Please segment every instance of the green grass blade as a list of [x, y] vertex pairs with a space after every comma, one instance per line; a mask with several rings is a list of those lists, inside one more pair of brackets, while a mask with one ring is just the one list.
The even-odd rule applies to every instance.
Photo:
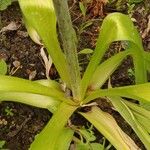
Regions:
[[58, 108], [56, 112], [55, 112], [53, 116], [46, 126], [40, 134], [36, 136], [35, 140], [31, 145], [30, 150], [41, 150], [41, 146], [43, 150], [58, 150], [59, 146], [59, 143], [58, 145], [57, 141], [59, 138], [59, 134], [60, 136], [63, 131], [64, 127], [66, 124], [69, 118], [72, 114], [77, 108], [73, 106], [68, 105], [64, 103], [61, 103], [61, 104]]
[[109, 114], [105, 112], [104, 112], [97, 107], [93, 107], [91, 111], [87, 113], [80, 113], [80, 114], [93, 124], [111, 143], [117, 150], [129, 150], [134, 149], [132, 150], [137, 150], [138, 148], [129, 136], [126, 135], [117, 124], [114, 118]]
[[0, 92], [0, 102], [5, 101], [17, 102], [33, 106], [40, 108], [44, 108], [49, 110], [50, 112], [54, 113], [57, 109], [57, 108], [60, 103], [60, 101], [54, 99], [54, 98], [42, 95], [36, 94], [27, 93], [19, 92]]
[[129, 51], [123, 51], [125, 52], [121, 52], [117, 54], [114, 56], [113, 56], [98, 66], [93, 75], [89, 85], [89, 89], [95, 90], [96, 89], [100, 88], [106, 81], [110, 76], [116, 69], [121, 63], [125, 57], [129, 54]]
[[130, 125], [133, 129], [144, 144], [147, 149], [150, 148], [150, 136], [143, 126], [138, 121], [131, 110], [129, 108], [122, 100], [120, 97], [119, 97], [113, 96], [115, 97], [110, 97], [109, 100], [111, 100], [112, 103], [116, 109], [123, 117]]
[[56, 27], [56, 18], [53, 6], [52, 0], [19, 0], [19, 3], [25, 19], [25, 21], [27, 21], [28, 26], [30, 26], [36, 30], [39, 35], [48, 51], [63, 81], [69, 86], [70, 84], [69, 74], [68, 73], [67, 66], [64, 54], [63, 53], [60, 48], [57, 38]]
[[[64, 93], [57, 90], [53, 88], [47, 87], [38, 83], [36, 83], [36, 82], [23, 79], [15, 77], [6, 76], [0, 75], [0, 91], [3, 92], [25, 92], [30, 93], [43, 95], [52, 97], [58, 100], [65, 101], [66, 101], [66, 98], [64, 97]], [[67, 102], [71, 102], [69, 99]]]
[[134, 61], [135, 69], [136, 82], [138, 83], [142, 83], [146, 81], [147, 81], [145, 66], [144, 62], [143, 51], [142, 42], [139, 35], [132, 22], [128, 16], [120, 13], [112, 13], [105, 18], [101, 27], [101, 30], [100, 35], [97, 41], [96, 47], [93, 55], [86, 70], [82, 80], [81, 85], [82, 90], [81, 93], [83, 98], [86, 91], [90, 80], [93, 74], [102, 58], [104, 54], [108, 48], [111, 42], [112, 43], [114, 41], [129, 41], [129, 47], [127, 47], [132, 49], [132, 56]]
[[59, 136], [57, 140], [57, 144], [58, 146], [57, 150], [69, 150], [70, 144], [72, 140], [74, 132], [73, 130], [68, 128], [64, 128], [62, 132]]

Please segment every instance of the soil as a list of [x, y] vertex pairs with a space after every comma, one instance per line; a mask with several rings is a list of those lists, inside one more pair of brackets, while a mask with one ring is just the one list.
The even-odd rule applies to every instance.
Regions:
[[[17, 29], [12, 31], [11, 30], [0, 33], [0, 57], [7, 61], [8, 69], [8, 74], [14, 76], [32, 80], [42, 79], [46, 78], [45, 72], [45, 68], [43, 60], [40, 54], [40, 49], [41, 47], [32, 42], [27, 33], [22, 19], [21, 14], [19, 7], [17, 3], [14, 3], [4, 11], [1, 12], [2, 23], [2, 27], [8, 26], [12, 21], [17, 25]], [[21, 104], [9, 102], [2, 102], [0, 105], [0, 140], [5, 140], [6, 142], [5, 148], [12, 150], [27, 150], [34, 139], [35, 135], [39, 133], [43, 128], [49, 120], [52, 114], [48, 111], [44, 109], [41, 109]], [[127, 6], [123, 4], [123, 8], [118, 10], [114, 4], [110, 5], [104, 5], [104, 3], [98, 3], [98, 1], [94, 0], [88, 5], [87, 9], [87, 13], [85, 18], [83, 17], [79, 8], [79, 3], [75, 0], [69, 1], [70, 11], [72, 17], [72, 21], [75, 29], [77, 33], [79, 40], [78, 47], [78, 51], [79, 51], [85, 48], [90, 48], [94, 49], [96, 41], [96, 39], [98, 36], [100, 28], [99, 26], [102, 22], [103, 18], [109, 13], [116, 11], [121, 11], [127, 14]], [[137, 4], [133, 11], [133, 17], [136, 21], [135, 23], [142, 37], [144, 47], [148, 52], [150, 49], [150, 38], [146, 31], [148, 23], [148, 19], [150, 19], [149, 11], [144, 10], [145, 6], [143, 2], [142, 4]], [[133, 75], [129, 76], [128, 69], [132, 68], [132, 59], [128, 58], [123, 63], [114, 73], [111, 78], [111, 82], [113, 86], [117, 86], [128, 85], [134, 84], [134, 79]], [[106, 102], [99, 99], [97, 102], [100, 108], [105, 111], [113, 115], [116, 120], [121, 127], [135, 142], [139, 147], [143, 150], [145, 149], [143, 145], [139, 139], [131, 128], [118, 113], [111, 109], [110, 105]], [[120, 50], [120, 43], [116, 42], [111, 45], [110, 48], [104, 57], [106, 59], [115, 54]], [[78, 126], [87, 126], [87, 121], [77, 114], [74, 114], [71, 119], [72, 123]], [[84, 71], [90, 58], [90, 56], [84, 57], [79, 60], [82, 65], [82, 71]], [[84, 29], [83, 32], [80, 32], [80, 25], [93, 19], [93, 24]], [[53, 65], [49, 75], [53, 79], [57, 79], [58, 76]], [[94, 131], [97, 138], [97, 142], [102, 142], [102, 136], [95, 128]], [[84, 111], [88, 110], [88, 108], [84, 108], [83, 112]]]

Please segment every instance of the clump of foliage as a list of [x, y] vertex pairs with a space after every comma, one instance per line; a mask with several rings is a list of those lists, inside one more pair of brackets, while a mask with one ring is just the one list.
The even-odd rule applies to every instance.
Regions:
[[[74, 112], [78, 113], [88, 120], [100, 132], [105, 136], [116, 149], [121, 150], [137, 150], [138, 146], [134, 142], [127, 134], [122, 131], [112, 116], [95, 105], [90, 104], [97, 98], [102, 98], [106, 101], [109, 101], [128, 123], [139, 137], [148, 150], [150, 146], [150, 109], [147, 107], [150, 106], [150, 83], [147, 82], [147, 70], [149, 70], [150, 61], [150, 54], [144, 51], [141, 39], [136, 29], [128, 16], [120, 13], [114, 13], [110, 14], [105, 18], [101, 27], [100, 37], [98, 37], [96, 47], [93, 53], [92, 57], [82, 78], [79, 67], [76, 45], [76, 36], [71, 23], [67, 1], [57, 0], [19, 0], [19, 2], [28, 31], [32, 39], [37, 42], [37, 35], [39, 36], [51, 57], [61, 79], [66, 87], [62, 89], [60, 83], [52, 80], [44, 80], [32, 81], [4, 75], [0, 75], [0, 100], [3, 101], [9, 100], [47, 109], [54, 114], [40, 134], [36, 136], [34, 141], [31, 145], [30, 149], [35, 150], [65, 150], [69, 149], [72, 139], [77, 146], [77, 147], [81, 144], [81, 140], [74, 136], [75, 131], [86, 137], [87, 134], [81, 129], [72, 128], [68, 123], [69, 119]], [[133, 58], [134, 66], [134, 72], [136, 85], [121, 87], [112, 87], [109, 85], [108, 89], [102, 89], [103, 84], [108, 80], [110, 76], [127, 56], [129, 55]], [[101, 63], [102, 58], [109, 46], [113, 41], [123, 41], [127, 42], [126, 49]], [[57, 37], [56, 21], [57, 21], [62, 40], [64, 53], [61, 49]], [[79, 108], [86, 106], [91, 106], [91, 110], [87, 112], [81, 112]], [[140, 103], [138, 104], [128, 101], [125, 98], [135, 99]], [[89, 149], [91, 148], [89, 144]]]
[[0, 149], [4, 149], [3, 148], [5, 145], [6, 141], [0, 140]]
[[11, 5], [13, 1], [14, 2], [18, 0], [0, 0], [0, 11], [4, 11], [3, 10], [7, 9], [7, 7]]
[[5, 10], [10, 4], [11, 6], [12, 1], [13, 0], [0, 0], [0, 10]]

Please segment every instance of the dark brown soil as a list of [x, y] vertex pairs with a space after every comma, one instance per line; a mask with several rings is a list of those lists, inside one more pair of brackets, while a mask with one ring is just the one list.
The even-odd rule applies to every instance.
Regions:
[[[21, 16], [20, 10], [17, 3], [15, 3], [7, 9], [1, 13], [2, 21], [2, 27], [7, 26], [12, 20], [20, 27], [14, 31], [7, 31], [0, 34], [0, 57], [5, 59], [9, 67], [8, 74], [19, 77], [28, 79], [32, 77], [32, 80], [41, 79], [46, 78], [44, 64], [42, 59], [40, 55], [40, 46], [34, 44], [28, 36]], [[27, 150], [32, 142], [35, 135], [41, 131], [52, 115], [46, 110], [28, 106], [26, 105], [9, 102], [2, 102], [0, 105], [0, 140], [6, 140], [6, 148], [13, 150]], [[83, 32], [78, 35], [79, 41], [78, 46], [78, 50], [85, 48], [94, 48], [98, 34], [99, 30], [99, 26], [101, 23], [103, 18], [109, 13], [116, 10], [116, 7], [111, 8], [101, 3], [91, 3], [88, 7], [86, 18], [83, 18], [79, 8], [78, 2], [74, 0], [69, 1], [70, 11], [72, 18], [73, 24], [78, 34], [81, 23], [89, 20], [96, 19], [91, 26], [86, 28]], [[148, 21], [148, 11], [143, 11], [144, 5], [137, 5], [137, 8], [134, 9], [134, 13], [133, 15], [137, 21], [135, 24], [137, 25], [139, 31], [143, 38], [143, 43], [146, 50], [150, 50], [150, 38], [147, 33], [146, 36], [144, 33], [147, 27]], [[132, 60], [127, 58], [124, 62], [112, 76], [112, 82], [113, 86], [129, 85], [134, 83], [134, 78], [128, 75], [128, 69], [132, 67]], [[99, 107], [103, 110], [108, 112], [114, 116], [118, 123], [122, 128], [136, 143], [143, 150], [145, 149], [143, 145], [139, 139], [133, 131], [129, 126], [122, 118], [118, 113], [111, 109], [110, 105], [106, 102], [99, 100], [97, 100]], [[72, 123], [78, 126], [87, 125], [87, 122], [83, 118], [76, 114], [72, 118]], [[106, 59], [112, 55], [118, 52], [119, 48], [119, 43], [113, 43], [104, 58]], [[89, 57], [85, 59], [81, 58], [79, 59], [82, 64], [83, 72], [87, 65]], [[53, 68], [50, 72], [50, 78], [58, 78]], [[102, 135], [100, 135], [95, 129], [95, 134], [97, 137], [97, 142], [101, 142]], [[7, 110], [11, 110], [12, 114], [7, 112]]]

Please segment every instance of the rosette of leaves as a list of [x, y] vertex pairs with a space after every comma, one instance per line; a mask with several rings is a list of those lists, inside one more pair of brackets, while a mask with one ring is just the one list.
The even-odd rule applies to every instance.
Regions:
[[[76, 40], [72, 33], [73, 29], [71, 25], [67, 28], [63, 28], [67, 18], [67, 22], [71, 22], [70, 17], [65, 17], [69, 14], [69, 9], [67, 9], [67, 1], [55, 0], [53, 3], [52, 0], [19, 0], [19, 2], [28, 31], [34, 41], [36, 32], [38, 34], [51, 57], [61, 79], [65, 83], [66, 88], [62, 90], [60, 83], [52, 80], [45, 80], [31, 81], [3, 75], [0, 76], [0, 100], [4, 101], [8, 100], [23, 103], [41, 108], [47, 109], [53, 113], [52, 117], [45, 127], [35, 138], [29, 149], [36, 150], [65, 150], [69, 149], [71, 141], [74, 140], [74, 133], [76, 129], [70, 127], [67, 123], [72, 114], [76, 111], [90, 122], [105, 136], [116, 149], [121, 150], [136, 150], [139, 148], [130, 137], [125, 133], [120, 128], [113, 117], [96, 106], [91, 106], [91, 110], [87, 112], [78, 112], [79, 108], [89, 105], [91, 102], [100, 97], [112, 103], [114, 109], [119, 112], [132, 128], [148, 150], [150, 146], [150, 123], [150, 110], [142, 106], [143, 102], [146, 106], [150, 106], [150, 83], [147, 82], [147, 71], [149, 67], [149, 53], [144, 52], [141, 39], [136, 29], [128, 16], [120, 13], [114, 13], [110, 14], [104, 19], [94, 52], [90, 61], [82, 78], [81, 79], [76, 49], [72, 49], [67, 50], [68, 46], [65, 48], [64, 53], [61, 49], [57, 37], [56, 21], [58, 21], [59, 27], [64, 29], [64, 35], [62, 31], [61, 33], [63, 41], [66, 45], [74, 44], [73, 48], [75, 48]], [[115, 87], [106, 89], [102, 89], [102, 87], [105, 82], [127, 56], [131, 56], [133, 59], [136, 85], [121, 87]], [[125, 50], [115, 55], [101, 63], [102, 58], [109, 46], [113, 41], [126, 41], [128, 45]], [[139, 105], [128, 101], [124, 98], [136, 99], [135, 100], [139, 101]], [[61, 25], [60, 16], [62, 10], [65, 19]], [[64, 40], [70, 37], [70, 40]], [[58, 1], [60, 5], [56, 5]], [[59, 6], [61, 9], [56, 9]], [[71, 91], [68, 95], [68, 90]], [[73, 141], [78, 143], [78, 140]]]

